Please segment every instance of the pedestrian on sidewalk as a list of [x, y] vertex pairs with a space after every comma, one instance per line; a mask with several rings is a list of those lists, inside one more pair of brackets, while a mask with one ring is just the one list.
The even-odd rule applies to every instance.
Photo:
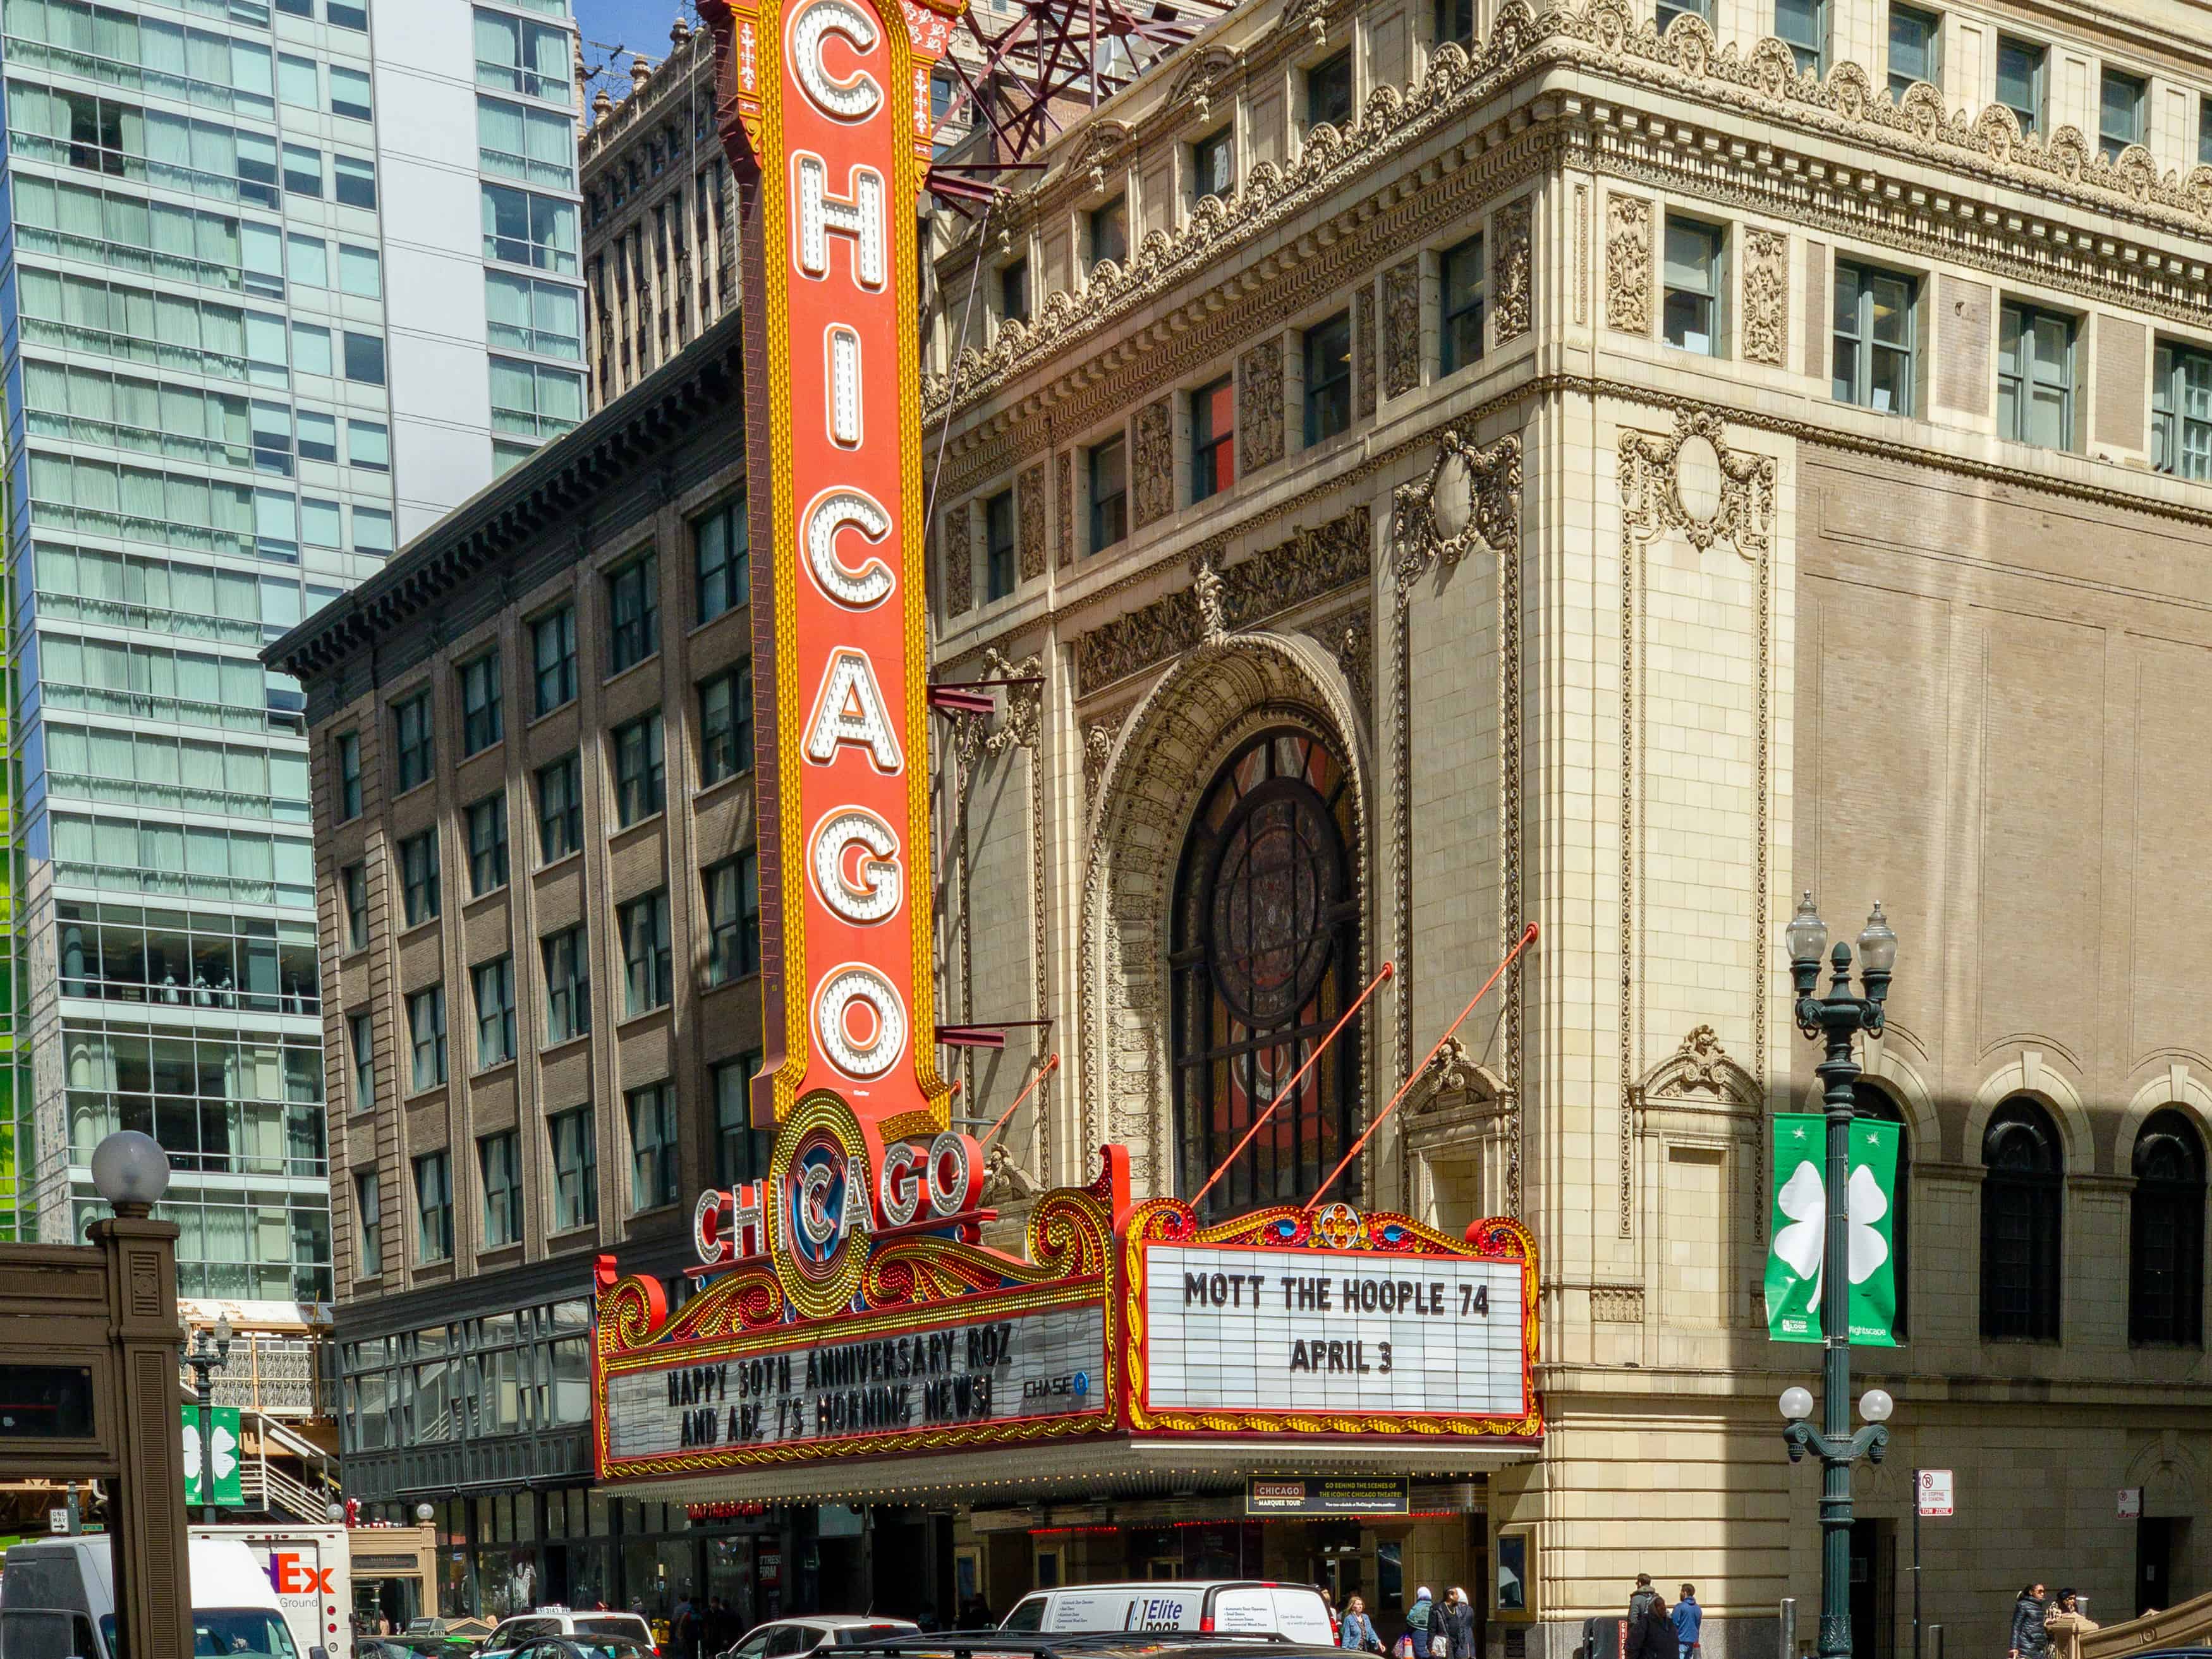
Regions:
[[2016, 1599], [2012, 1619], [2009, 1659], [2044, 1659], [2049, 1651], [2050, 1638], [2045, 1624], [2048, 1613], [2045, 1585], [2039, 1580], [2024, 1587]]
[[1475, 1613], [1464, 1589], [1454, 1587], [1449, 1589], [1443, 1613], [1443, 1633], [1446, 1640], [1446, 1659], [1478, 1659]]
[[1668, 1609], [1656, 1589], [1652, 1589], [1641, 1613], [1637, 1616], [1627, 1640], [1627, 1659], [1677, 1659], [1677, 1643]]
[[1348, 1598], [1341, 1619], [1338, 1644], [1344, 1650], [1379, 1655], [1384, 1650], [1371, 1620], [1366, 1613], [1364, 1598], [1355, 1594]]
[[1632, 1624], [1640, 1618], [1651, 1601], [1658, 1598], [1649, 1573], [1639, 1573], [1637, 1577], [1635, 1589], [1632, 1595], [1629, 1606], [1629, 1615]]
[[1405, 1629], [1398, 1644], [1402, 1659], [1431, 1659], [1431, 1628], [1434, 1606], [1431, 1591], [1425, 1585], [1418, 1588], [1415, 1600], [1407, 1611]]
[[1702, 1608], [1696, 1601], [1693, 1585], [1685, 1583], [1680, 1587], [1680, 1596], [1672, 1612], [1670, 1621], [1675, 1634], [1678, 1650], [1676, 1659], [1698, 1659], [1702, 1619]]

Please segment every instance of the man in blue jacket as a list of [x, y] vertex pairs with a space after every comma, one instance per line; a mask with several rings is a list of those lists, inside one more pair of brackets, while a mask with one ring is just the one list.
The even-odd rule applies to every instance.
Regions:
[[1678, 1645], [1678, 1659], [1698, 1659], [1703, 1608], [1696, 1602], [1693, 1585], [1684, 1583], [1680, 1587], [1680, 1596], [1669, 1615]]

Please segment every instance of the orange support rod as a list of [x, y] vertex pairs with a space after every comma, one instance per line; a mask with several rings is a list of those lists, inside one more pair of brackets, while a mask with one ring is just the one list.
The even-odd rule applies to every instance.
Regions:
[[1324, 1195], [1432, 1063], [1438, 1053], [1504, 972], [1539, 934], [1538, 925], [1532, 921], [1498, 967], [1443, 1033], [1387, 1105], [1351, 1148], [1304, 1207], [1308, 1214], [1317, 1207]]
[[1054, 1053], [1037, 1074], [981, 1139], [977, 1144], [979, 1152], [987, 1146], [1033, 1091], [1060, 1064], [1060, 1057]]
[[1222, 1160], [1189, 1202], [1194, 1210], [1251, 1142], [1284, 1099], [1294, 1098], [1301, 1083], [1332, 1042], [1382, 983], [1395, 975], [1395, 963], [1387, 959], [1378, 972], [1328, 1032], [1285, 1089], [1278, 1091], [1229, 1155]]

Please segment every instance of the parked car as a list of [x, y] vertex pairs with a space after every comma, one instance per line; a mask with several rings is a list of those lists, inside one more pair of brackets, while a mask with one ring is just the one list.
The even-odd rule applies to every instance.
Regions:
[[920, 1627], [911, 1620], [868, 1615], [819, 1614], [768, 1621], [753, 1628], [720, 1659], [797, 1659], [825, 1649], [839, 1649], [918, 1634]]
[[1181, 1632], [1203, 1634], [1279, 1636], [1291, 1642], [1328, 1645], [1335, 1639], [1327, 1606], [1316, 1587], [1250, 1580], [1176, 1580], [1064, 1586], [1035, 1592], [1016, 1603], [999, 1628], [1004, 1632], [1046, 1634]]
[[628, 1635], [596, 1635], [585, 1633], [574, 1636], [540, 1636], [526, 1638], [514, 1652], [514, 1659], [655, 1659], [655, 1650]]
[[639, 1644], [649, 1650], [657, 1647], [653, 1631], [642, 1616], [633, 1613], [604, 1610], [574, 1610], [550, 1605], [501, 1620], [491, 1631], [479, 1652], [486, 1655], [514, 1651], [535, 1638], [563, 1637], [576, 1638], [620, 1638]]

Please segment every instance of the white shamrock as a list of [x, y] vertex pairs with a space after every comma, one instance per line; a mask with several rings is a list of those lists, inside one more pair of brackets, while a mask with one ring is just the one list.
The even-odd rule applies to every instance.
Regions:
[[[211, 1443], [214, 1478], [218, 1486], [226, 1480], [237, 1467], [237, 1440], [227, 1425], [218, 1422], [214, 1426]], [[185, 1465], [190, 1480], [197, 1485], [203, 1469], [200, 1431], [197, 1423], [187, 1421], [183, 1432]]]
[[[1782, 1188], [1777, 1203], [1790, 1223], [1777, 1231], [1773, 1253], [1801, 1279], [1811, 1281], [1813, 1303], [1819, 1303], [1826, 1243], [1826, 1198], [1823, 1176], [1813, 1162], [1802, 1163]], [[1853, 1285], [1864, 1283], [1887, 1259], [1888, 1245], [1874, 1226], [1887, 1214], [1888, 1202], [1872, 1171], [1863, 1164], [1852, 1170], [1847, 1186], [1849, 1279]]]

